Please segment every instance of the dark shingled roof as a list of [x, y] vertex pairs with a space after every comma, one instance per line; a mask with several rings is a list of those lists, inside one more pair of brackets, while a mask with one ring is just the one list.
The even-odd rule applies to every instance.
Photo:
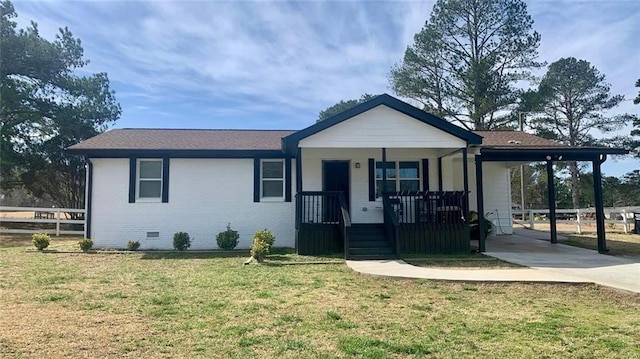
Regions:
[[197, 129], [130, 129], [114, 129], [70, 147], [71, 152], [83, 152], [83, 150], [281, 150], [282, 146], [281, 139], [296, 131], [284, 130], [219, 130]]
[[[297, 132], [292, 130], [250, 130], [208, 129], [131, 129], [127, 128], [111, 130], [72, 146], [68, 149], [73, 153], [82, 153], [88, 150], [185, 150], [191, 151], [210, 150], [282, 150], [282, 138]], [[472, 131], [476, 134], [484, 138], [481, 147], [504, 148], [535, 148], [566, 147], [559, 143], [526, 133], [515, 131]]]
[[565, 145], [527, 133], [518, 131], [472, 131], [476, 134], [483, 137], [483, 141], [481, 147], [504, 148], [538, 148], [561, 147], [566, 147]]

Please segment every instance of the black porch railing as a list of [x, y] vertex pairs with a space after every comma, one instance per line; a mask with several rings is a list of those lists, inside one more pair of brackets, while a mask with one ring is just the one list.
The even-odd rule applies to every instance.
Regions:
[[466, 195], [464, 191], [407, 191], [403, 192], [388, 192], [382, 196], [388, 200], [387, 205], [391, 206], [399, 224], [406, 223], [454, 224], [464, 222], [466, 212]]
[[384, 222], [389, 238], [394, 244], [397, 256], [403, 253], [465, 253], [470, 251], [470, 236], [469, 225], [466, 220], [467, 211], [466, 198], [467, 194], [463, 191], [420, 191], [418, 192], [391, 192], [383, 195]]
[[313, 192], [300, 192], [296, 194], [296, 246], [298, 254], [325, 254], [341, 252], [348, 246], [349, 229], [351, 223], [343, 193], [338, 191], [317, 191]]
[[394, 206], [389, 196], [387, 195], [383, 195], [383, 216], [384, 226], [387, 238], [391, 243], [396, 255], [400, 255], [400, 240], [399, 242], [400, 234], [400, 229], [399, 225], [400, 221], [400, 214], [398, 211], [399, 206]]

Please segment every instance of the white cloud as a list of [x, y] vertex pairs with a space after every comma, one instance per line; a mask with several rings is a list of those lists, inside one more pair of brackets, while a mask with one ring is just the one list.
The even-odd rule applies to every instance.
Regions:
[[[424, 24], [435, 1], [362, 2], [308, 2], [136, 1], [132, 2], [108, 1], [86, 2], [79, 1], [15, 2], [21, 26], [32, 20], [38, 21], [42, 35], [51, 39], [59, 26], [67, 26], [82, 40], [86, 55], [91, 61], [88, 72], [106, 71], [123, 105], [122, 126], [135, 126], [153, 116], [178, 121], [181, 127], [229, 127], [228, 121], [247, 127], [299, 128], [312, 123], [320, 110], [342, 99], [356, 98], [365, 93], [389, 92], [387, 75], [391, 66], [401, 60], [404, 50]], [[625, 94], [629, 99], [638, 93], [632, 84], [640, 75], [640, 1], [568, 1], [529, 1], [529, 11], [535, 21], [534, 27], [542, 34], [541, 59], [552, 62], [563, 56], [572, 56], [588, 60], [606, 74], [614, 92]], [[619, 111], [639, 112], [630, 102], [625, 102]], [[166, 127], [172, 123], [158, 122]]]

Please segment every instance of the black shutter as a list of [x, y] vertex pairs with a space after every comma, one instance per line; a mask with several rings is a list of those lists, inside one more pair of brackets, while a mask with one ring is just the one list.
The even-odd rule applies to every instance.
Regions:
[[291, 178], [292, 176], [292, 167], [291, 163], [292, 161], [290, 157], [286, 157], [284, 161], [285, 161], [285, 180], [284, 178], [285, 184], [285, 202], [291, 202], [292, 182]]
[[254, 186], [253, 201], [256, 202], [260, 202], [260, 187], [261, 189], [260, 182], [260, 159], [258, 158], [254, 158]]
[[369, 182], [369, 201], [375, 201], [376, 199], [375, 178], [375, 159], [368, 159]]
[[422, 159], [422, 177], [423, 191], [429, 191], [429, 160], [427, 159]]
[[169, 168], [170, 160], [168, 156], [163, 157], [162, 184], [162, 203], [168, 203], [169, 195]]
[[443, 185], [442, 166], [442, 159], [440, 156], [438, 159], [438, 190], [441, 191], [443, 190]]
[[129, 203], [135, 203], [136, 193], [136, 171], [137, 159], [134, 157], [130, 157], [129, 180]]

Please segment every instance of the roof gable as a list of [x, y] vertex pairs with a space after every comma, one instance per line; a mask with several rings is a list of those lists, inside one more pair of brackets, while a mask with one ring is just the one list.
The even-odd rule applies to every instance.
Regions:
[[293, 153], [296, 151], [299, 141], [335, 125], [372, 109], [378, 106], [383, 105], [424, 123], [464, 140], [469, 144], [482, 144], [482, 137], [452, 124], [438, 117], [428, 113], [387, 94], [382, 94], [370, 100], [329, 118], [292, 134], [283, 139], [283, 148], [286, 152]]

